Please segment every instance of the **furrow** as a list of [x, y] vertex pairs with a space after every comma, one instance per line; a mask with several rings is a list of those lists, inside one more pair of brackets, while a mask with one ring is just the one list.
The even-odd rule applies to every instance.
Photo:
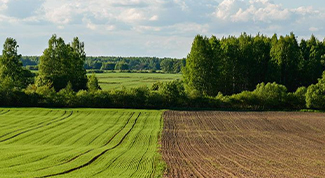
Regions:
[[73, 111], [71, 111], [71, 112], [68, 116], [64, 117], [57, 121], [53, 121], [42, 125], [38, 125], [37, 127], [31, 128], [16, 134], [8, 138], [1, 140], [0, 143], [3, 142], [7, 141], [14, 138], [18, 136], [29, 132], [35, 130], [39, 128], [53, 124], [53, 123], [61, 121], [70, 117], [73, 113]]
[[[102, 152], [94, 157], [89, 161], [77, 167], [61, 172], [53, 174], [42, 176], [39, 178], [47, 177], [51, 177], [61, 175], [67, 174], [75, 171], [88, 166], [90, 165], [107, 152], [114, 149], [120, 145], [131, 131], [135, 125], [137, 121], [140, 116], [141, 113], [138, 113], [140, 114], [136, 117], [135, 121], [131, 127], [128, 131], [116, 145], [108, 149], [106, 149]], [[106, 143], [108, 144], [111, 140], [110, 141]], [[117, 134], [114, 136], [115, 137]], [[105, 145], [106, 147], [106, 144]]]

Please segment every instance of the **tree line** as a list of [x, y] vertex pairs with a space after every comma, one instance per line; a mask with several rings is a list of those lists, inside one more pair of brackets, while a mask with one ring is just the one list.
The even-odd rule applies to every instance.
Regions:
[[[90, 70], [93, 72], [102, 72], [105, 70], [134, 71], [145, 71], [152, 72], [161, 71], [165, 73], [180, 73], [183, 66], [185, 66], [185, 59], [168, 58], [146, 57], [118, 57], [101, 56], [97, 57], [85, 57], [84, 67], [86, 70]], [[38, 70], [38, 66], [40, 62], [40, 57], [36, 56], [21, 56], [21, 60], [23, 64], [27, 69], [34, 70]]]
[[308, 40], [302, 40], [299, 45], [294, 34], [279, 37], [275, 35], [271, 38], [259, 34], [254, 37], [244, 33], [238, 38], [231, 36], [227, 38], [218, 39], [213, 36], [209, 38], [198, 35], [194, 39], [191, 51], [187, 57], [185, 66], [182, 70], [184, 79], [167, 82], [158, 82], [149, 87], [144, 86], [136, 88], [106, 91], [102, 91], [94, 74], [87, 77], [85, 67], [86, 55], [83, 43], [77, 37], [67, 44], [63, 39], [54, 35], [49, 40], [48, 47], [44, 50], [43, 54], [39, 59], [39, 73], [35, 74], [24, 68], [20, 60], [21, 56], [18, 52], [18, 45], [15, 39], [11, 38], [6, 39], [0, 59], [0, 106], [64, 107], [145, 108], [188, 108], [239, 109], [261, 110], [274, 109], [287, 109], [294, 110], [307, 108], [316, 109], [325, 109], [325, 93], [324, 52], [324, 43], [319, 41], [313, 36]]
[[302, 86], [306, 87], [312, 84], [317, 83], [317, 79], [321, 77], [325, 67], [325, 43], [320, 41], [312, 35], [308, 40], [302, 39], [299, 44], [297, 38], [293, 33], [289, 35], [278, 37], [275, 33], [271, 38], [260, 34], [254, 36], [243, 33], [239, 37], [231, 36], [219, 39], [214, 36], [210, 38], [204, 37], [199, 35], [195, 37], [191, 50], [187, 58], [186, 65], [183, 71], [186, 88], [193, 93], [197, 92], [211, 96], [215, 96], [220, 92], [227, 95], [239, 93], [246, 90], [254, 90], [255, 86], [260, 83], [276, 82], [285, 86], [291, 92]]

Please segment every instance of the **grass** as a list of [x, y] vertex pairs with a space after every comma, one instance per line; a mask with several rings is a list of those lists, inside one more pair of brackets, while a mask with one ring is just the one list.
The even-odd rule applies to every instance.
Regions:
[[161, 157], [158, 153], [158, 141], [162, 127], [162, 111], [140, 110], [88, 109], [58, 109], [20, 108], [22, 109], [2, 108], [0, 112], [0, 177], [10, 178], [47, 177], [158, 177], [162, 175], [161, 165], [163, 165]]
[[125, 88], [129, 88], [142, 86], [146, 86], [151, 87], [152, 84], [158, 81], [164, 82], [165, 81], [170, 81], [174, 80], [179, 79], [181, 78], [181, 74], [172, 74], [152, 73], [97, 73], [96, 75], [99, 81], [100, 86], [103, 90], [120, 89], [124, 86]]

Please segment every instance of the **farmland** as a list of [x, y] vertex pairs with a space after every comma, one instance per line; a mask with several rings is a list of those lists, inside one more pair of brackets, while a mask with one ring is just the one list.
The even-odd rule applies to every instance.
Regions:
[[10, 178], [47, 177], [153, 177], [161, 174], [162, 167], [158, 151], [158, 139], [161, 132], [162, 122], [161, 111], [136, 110], [92, 109], [40, 109], [36, 108], [26, 109], [15, 109], [9, 108], [0, 110], [0, 177]]
[[162, 143], [162, 151], [163, 157], [168, 166], [167, 177], [175, 178], [180, 177], [284, 177], [323, 177], [325, 173], [325, 114], [319, 113], [279, 112], [183, 112], [169, 111], [164, 113], [165, 120]]
[[149, 87], [154, 83], [158, 81], [162, 82], [175, 80], [181, 78], [181, 74], [172, 74], [152, 73], [97, 73], [96, 76], [98, 78], [99, 82], [100, 85], [103, 90], [120, 89], [124, 86], [126, 88], [138, 87], [143, 86], [147, 86]]
[[[1, 108], [0, 115], [0, 177], [9, 178], [74, 177], [162, 177], [165, 166], [164, 160], [168, 166], [164, 176], [174, 178], [201, 177], [322, 177], [325, 173], [325, 113], [279, 112], [234, 112], [212, 111], [163, 111], [116, 109], [79, 109]], [[160, 151], [157, 143], [161, 143]], [[160, 132], [162, 136], [160, 141]]]

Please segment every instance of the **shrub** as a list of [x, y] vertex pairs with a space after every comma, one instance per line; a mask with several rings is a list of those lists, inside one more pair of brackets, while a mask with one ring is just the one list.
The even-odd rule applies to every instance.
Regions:
[[278, 84], [274, 82], [275, 83], [271, 83], [263, 84], [265, 83], [258, 84], [256, 88], [253, 92], [254, 96], [255, 94], [256, 96], [259, 101], [259, 105], [260, 105], [262, 109], [278, 109], [285, 108], [285, 105], [287, 97], [287, 88], [283, 85]]
[[297, 92], [292, 93], [288, 93], [287, 98], [287, 104], [286, 104], [288, 108], [295, 109], [302, 109], [306, 107], [306, 98], [307, 88], [305, 87], [300, 87], [295, 91]]
[[313, 85], [310, 85], [307, 90], [306, 97], [306, 104], [308, 108], [319, 109], [325, 109], [325, 73], [324, 71], [322, 78], [318, 80], [318, 83]]

